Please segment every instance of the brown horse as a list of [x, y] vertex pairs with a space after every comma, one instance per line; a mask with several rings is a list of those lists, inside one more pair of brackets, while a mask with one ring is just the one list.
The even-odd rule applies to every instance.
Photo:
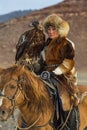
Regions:
[[[53, 103], [52, 98], [47, 89], [47, 86], [40, 77], [37, 76], [32, 72], [28, 70], [24, 69], [24, 67], [20, 66], [13, 66], [9, 68], [3, 70], [1, 75], [0, 82], [1, 94], [0, 94], [2, 98], [2, 103], [0, 107], [0, 119], [2, 120], [6, 120], [13, 114], [15, 109], [17, 108], [21, 111], [20, 112], [18, 119], [18, 124], [17, 126], [18, 130], [26, 129], [29, 130], [29, 129], [34, 130], [34, 129], [39, 130], [53, 130], [53, 128], [50, 124], [51, 121], [53, 117], [54, 111], [54, 107]], [[69, 129], [72, 130], [86, 130], [87, 128], [87, 87], [85, 86], [79, 86], [79, 89], [82, 94], [83, 92], [83, 96], [82, 96], [79, 104], [78, 105], [78, 113], [75, 108], [74, 110], [75, 116], [75, 122], [78, 122], [78, 123], [75, 124], [79, 126], [74, 128], [72, 120], [72, 122], [71, 120], [72, 128]], [[77, 109], [77, 106], [73, 106], [72, 99], [70, 95], [67, 91], [65, 87], [61, 85], [59, 89], [60, 96], [62, 101], [63, 110], [64, 110], [66, 114], [68, 112], [64, 123], [61, 128], [58, 128], [58, 130], [68, 130], [69, 122], [67, 125], [68, 120], [72, 119], [74, 118], [72, 112], [73, 114], [73, 108], [76, 107]], [[64, 127], [67, 126], [67, 128]], [[79, 118], [79, 122], [78, 121]]]

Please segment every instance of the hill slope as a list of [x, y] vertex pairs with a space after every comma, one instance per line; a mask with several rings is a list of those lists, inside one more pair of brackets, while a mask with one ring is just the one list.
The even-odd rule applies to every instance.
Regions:
[[19, 38], [22, 33], [29, 29], [28, 25], [32, 20], [37, 19], [40, 21], [44, 21], [42, 20], [48, 15], [52, 13], [56, 13], [63, 18], [69, 22], [70, 26], [70, 32], [68, 36], [74, 43], [75, 41], [76, 49], [76, 66], [78, 70], [82, 70], [83, 71], [87, 70], [87, 59], [86, 61], [87, 49], [87, 29], [86, 25], [87, 23], [87, 1], [83, 0], [77, 0], [69, 1], [71, 0], [66, 0], [62, 2], [53, 6], [36, 11], [34, 11], [25, 16], [24, 16], [20, 18], [15, 18], [5, 23], [0, 24], [0, 66], [3, 67], [7, 67], [10, 65], [14, 64], [15, 51], [15, 47]]

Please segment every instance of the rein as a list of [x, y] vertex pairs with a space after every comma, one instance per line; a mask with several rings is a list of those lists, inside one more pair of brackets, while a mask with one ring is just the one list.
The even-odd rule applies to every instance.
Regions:
[[73, 108], [73, 104], [72, 103], [69, 111], [69, 112], [63, 125], [61, 126], [60, 124], [57, 129], [59, 130], [63, 130], [63, 129], [66, 125], [70, 116], [72, 108]]
[[49, 124], [49, 120], [47, 123], [40, 125], [35, 125], [39, 120], [41, 116], [41, 113], [40, 116], [36, 119], [38, 120], [34, 121], [29, 127], [24, 121], [23, 124], [27, 127], [23, 127], [25, 128], [19, 126], [17, 122], [17, 126], [16, 124], [17, 127], [15, 127], [19, 130], [21, 129], [26, 130], [33, 128], [39, 128], [44, 127]]
[[20, 127], [17, 123], [17, 127], [18, 129], [22, 129], [26, 130], [32, 128], [39, 120], [41, 116], [41, 114], [36, 121], [35, 121], [29, 126], [27, 124], [23, 122], [24, 124], [25, 125], [29, 127], [22, 128], [23, 127]]

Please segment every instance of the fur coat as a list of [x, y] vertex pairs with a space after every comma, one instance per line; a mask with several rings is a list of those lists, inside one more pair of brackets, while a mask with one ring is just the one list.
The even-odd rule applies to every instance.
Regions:
[[[77, 85], [77, 73], [74, 66], [75, 66], [75, 60], [74, 62], [75, 52], [75, 47], [74, 43], [67, 38], [63, 37], [61, 38], [56, 38], [52, 40], [51, 39], [47, 39], [47, 41], [44, 49], [41, 53], [41, 56], [45, 63], [47, 67], [47, 70], [52, 72], [56, 75], [59, 76], [62, 80], [64, 76], [65, 77], [67, 77], [65, 78], [70, 80], [68, 81], [70, 81], [75, 85]], [[63, 76], [62, 79], [61, 76], [62, 76]]]

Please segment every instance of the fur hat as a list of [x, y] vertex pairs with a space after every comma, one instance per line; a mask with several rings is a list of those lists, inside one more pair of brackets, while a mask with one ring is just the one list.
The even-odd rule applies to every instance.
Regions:
[[64, 37], [67, 36], [67, 35], [69, 31], [69, 24], [56, 14], [52, 14], [47, 17], [46, 18], [43, 23], [43, 26], [46, 32], [47, 32], [47, 30], [49, 26], [53, 26], [58, 29], [58, 30], [60, 37]]

